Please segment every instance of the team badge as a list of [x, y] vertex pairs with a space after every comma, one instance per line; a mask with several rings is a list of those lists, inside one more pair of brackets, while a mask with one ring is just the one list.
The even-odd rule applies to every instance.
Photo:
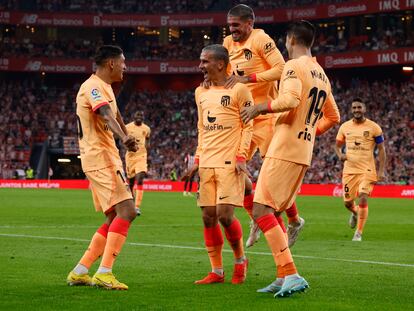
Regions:
[[224, 107], [226, 107], [230, 105], [230, 96], [224, 95], [226, 96], [222, 96], [221, 101], [221, 105]]
[[252, 52], [248, 49], [244, 49], [244, 55], [246, 60], [250, 60], [252, 57]]
[[364, 137], [367, 138], [369, 137], [369, 131], [364, 131], [363, 134]]
[[250, 107], [252, 104], [252, 102], [250, 101], [248, 101], [244, 103], [244, 107]]

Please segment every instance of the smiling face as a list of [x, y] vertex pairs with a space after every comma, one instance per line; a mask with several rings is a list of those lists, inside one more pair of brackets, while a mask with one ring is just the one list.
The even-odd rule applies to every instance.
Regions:
[[253, 28], [253, 20], [251, 19], [244, 20], [239, 17], [228, 15], [227, 18], [227, 22], [232, 38], [234, 42], [242, 42], [246, 40], [249, 36]]
[[364, 103], [357, 101], [353, 101], [351, 107], [351, 111], [354, 119], [358, 121], [362, 121], [365, 117], [366, 108]]
[[200, 56], [200, 61], [199, 68], [203, 74], [205, 82], [206, 81], [212, 81], [216, 80], [219, 76], [221, 71], [224, 66], [224, 62], [216, 59], [214, 56], [214, 52], [206, 50], [208, 51], [203, 50]]
[[119, 82], [123, 80], [123, 76], [124, 72], [126, 69], [125, 58], [123, 54], [122, 54], [118, 57], [109, 59], [108, 62], [108, 66], [110, 67], [111, 71], [111, 79], [115, 82]]
[[141, 111], [137, 111], [134, 116], [134, 119], [135, 123], [139, 125], [142, 124], [144, 117], [143, 112]]

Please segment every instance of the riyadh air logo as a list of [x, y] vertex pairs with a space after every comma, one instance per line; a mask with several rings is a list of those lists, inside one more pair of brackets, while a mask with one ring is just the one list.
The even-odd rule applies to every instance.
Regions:
[[230, 104], [230, 96], [224, 95], [226, 96], [222, 96], [221, 101], [221, 105], [224, 107], [228, 107]]
[[302, 139], [302, 140], [311, 142], [312, 141], [312, 137], [311, 133], [309, 133], [307, 128], [305, 128], [305, 131], [303, 131], [299, 132], [298, 137], [296, 138], [301, 139]]
[[214, 123], [216, 121], [216, 117], [210, 117], [210, 111], [208, 111], [207, 119], [209, 123]]
[[248, 49], [244, 49], [244, 55], [246, 60], [250, 60], [252, 57], [252, 52]]
[[41, 61], [30, 61], [26, 64], [25, 69], [25, 70], [30, 71], [39, 71], [41, 67], [42, 63]]

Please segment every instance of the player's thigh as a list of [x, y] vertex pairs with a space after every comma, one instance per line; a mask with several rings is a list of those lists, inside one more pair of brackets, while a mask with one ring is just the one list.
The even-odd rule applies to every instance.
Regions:
[[265, 156], [274, 134], [274, 118], [270, 118], [266, 119], [261, 119], [255, 122], [253, 128], [253, 132], [252, 141], [259, 150], [261, 157], [264, 158]]
[[343, 174], [342, 180], [343, 190], [343, 200], [346, 202], [355, 200], [357, 198], [361, 174]]
[[290, 207], [295, 200], [303, 180], [305, 174], [307, 170], [307, 166], [287, 161], [271, 158], [266, 158], [262, 166], [257, 184], [254, 198], [254, 202], [270, 207], [279, 212], [283, 211]]
[[[105, 213], [112, 209], [115, 205], [128, 199], [132, 199], [132, 195], [129, 188], [125, 178], [123, 169], [120, 167], [113, 166], [98, 170], [85, 173], [91, 183], [91, 188], [93, 189], [94, 197], [94, 202], [99, 202], [99, 210], [101, 210]], [[98, 209], [98, 206], [95, 205], [95, 208]]]
[[200, 180], [199, 183], [198, 198], [197, 203], [199, 207], [208, 206], [216, 206], [216, 183], [214, 169], [212, 168], [199, 168], [199, 176]]
[[358, 190], [359, 194], [363, 193], [369, 196], [370, 196], [373, 190], [376, 180], [376, 178], [374, 177], [369, 176], [365, 175], [362, 175], [360, 179]]
[[228, 204], [236, 206], [243, 206], [245, 186], [245, 174], [243, 173], [238, 174], [235, 168], [216, 168], [215, 171], [216, 175], [217, 187], [217, 195], [216, 193], [217, 204]]

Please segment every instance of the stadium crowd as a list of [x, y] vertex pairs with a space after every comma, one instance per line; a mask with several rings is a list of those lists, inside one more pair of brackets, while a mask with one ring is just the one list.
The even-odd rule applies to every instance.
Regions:
[[0, 9], [28, 11], [70, 12], [116, 13], [136, 13], [155, 14], [155, 12], [170, 13], [185, 13], [224, 10], [226, 10], [236, 4], [243, 3], [261, 9], [289, 8], [308, 5], [345, 2], [347, 0], [316, 0], [243, 0], [239, 1], [231, 0], [202, 0], [198, 1], [180, 0], [105, 0], [101, 1], [93, 0], [41, 0], [33, 1], [11, 0], [0, 0]]
[[[79, 37], [72, 39], [61, 38], [44, 42], [40, 40], [34, 40], [31, 34], [27, 32], [18, 36], [7, 35], [0, 39], [0, 57], [24, 56], [29, 57], [43, 57], [73, 59], [92, 59], [97, 47], [103, 44], [111, 44], [114, 42], [105, 42], [100, 36], [95, 40]], [[406, 47], [414, 45], [414, 31], [405, 31], [399, 27], [391, 27], [383, 31], [373, 31], [369, 34], [348, 37], [342, 30], [335, 30], [318, 27], [318, 34], [313, 49], [314, 55], [342, 52], [347, 52], [369, 50], [386, 50], [392, 48]], [[212, 43], [200, 36], [193, 35], [190, 39], [186, 38], [175, 39], [165, 44], [160, 43], [157, 37], [152, 38], [136, 36], [121, 44], [124, 48], [125, 55], [129, 59], [158, 61], [167, 59], [172, 60], [197, 60], [199, 56], [199, 50], [208, 43]], [[281, 51], [285, 50], [284, 38], [273, 32], [269, 32], [276, 42]]]
[[[1, 82], [0, 88], [0, 177], [5, 178], [14, 178], [17, 169], [23, 169], [29, 165], [30, 150], [33, 144], [47, 140], [52, 148], [62, 147], [62, 136], [76, 136], [77, 128], [74, 99], [79, 85], [64, 89], [43, 85], [39, 87], [30, 79], [22, 82]], [[334, 93], [342, 115], [341, 123], [351, 118], [349, 104], [352, 98], [358, 96], [367, 101], [367, 117], [381, 125], [384, 132], [388, 161], [387, 165], [388, 183], [414, 184], [414, 139], [412, 134], [414, 129], [414, 110], [410, 102], [414, 95], [414, 82], [409, 82], [399, 85], [389, 80], [371, 83], [354, 79], [349, 87], [342, 87], [338, 80], [334, 84]], [[172, 172], [180, 177], [185, 169], [184, 158], [187, 153], [193, 153], [197, 143], [197, 115], [193, 97], [193, 91], [166, 91], [148, 92], [136, 91], [130, 96], [123, 114], [126, 123], [132, 121], [132, 115], [137, 110], [143, 110], [145, 114], [145, 122], [152, 128], [151, 141], [149, 152], [149, 178], [169, 180]], [[333, 147], [338, 126], [317, 139], [312, 166], [305, 177], [305, 183], [340, 183], [342, 166], [334, 153]], [[253, 177], [258, 177], [261, 159], [257, 155], [249, 165]]]

